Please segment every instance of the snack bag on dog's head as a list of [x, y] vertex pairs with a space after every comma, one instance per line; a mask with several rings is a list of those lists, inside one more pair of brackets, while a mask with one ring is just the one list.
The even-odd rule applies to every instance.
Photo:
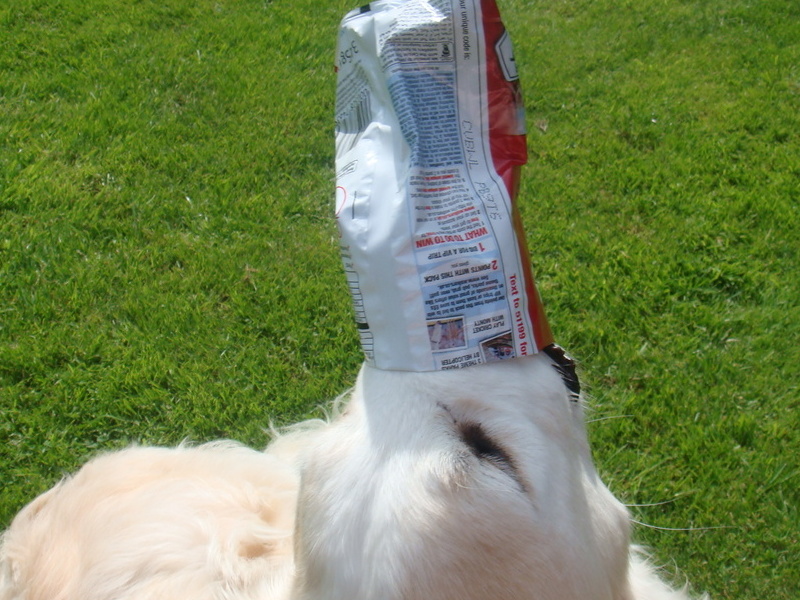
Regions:
[[340, 28], [337, 57], [336, 146], [336, 214], [341, 236], [341, 250], [364, 351], [370, 364], [384, 370], [428, 371], [457, 368], [533, 354], [552, 344], [552, 337], [532, 277], [521, 222], [515, 204], [520, 168], [527, 160], [523, 106], [511, 43], [494, 0], [379, 0], [347, 14]]

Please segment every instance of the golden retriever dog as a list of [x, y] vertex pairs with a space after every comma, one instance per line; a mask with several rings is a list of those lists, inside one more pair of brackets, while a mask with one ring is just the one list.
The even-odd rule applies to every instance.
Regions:
[[682, 600], [689, 596], [666, 585], [630, 544], [628, 513], [598, 478], [589, 449], [582, 408], [564, 362], [541, 354], [462, 370], [419, 373], [382, 371], [364, 365], [347, 403], [330, 422], [311, 423], [279, 436], [263, 453], [228, 442], [172, 449], [135, 447], [99, 456], [23, 509], [3, 537], [0, 553], [0, 600]]

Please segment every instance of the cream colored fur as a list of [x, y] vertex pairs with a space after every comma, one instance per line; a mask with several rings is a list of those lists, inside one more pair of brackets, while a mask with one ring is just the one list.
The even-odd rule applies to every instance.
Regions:
[[99, 457], [23, 509], [4, 536], [0, 550], [0, 600], [608, 600], [681, 600], [689, 597], [666, 586], [630, 546], [628, 513], [599, 480], [590, 457], [581, 404], [571, 400], [549, 358], [542, 356], [450, 372], [418, 373], [386, 372], [364, 367], [348, 404], [330, 423], [310, 423], [278, 438], [264, 453], [228, 443], [170, 449], [136, 447]]

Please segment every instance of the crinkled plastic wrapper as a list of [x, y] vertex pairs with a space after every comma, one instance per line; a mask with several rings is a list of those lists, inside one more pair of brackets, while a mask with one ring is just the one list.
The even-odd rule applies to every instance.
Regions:
[[341, 236], [341, 251], [364, 352], [371, 365], [384, 370], [427, 371], [458, 368], [534, 354], [553, 342], [532, 277], [522, 227], [514, 202], [521, 165], [527, 162], [524, 115], [512, 45], [493, 0], [389, 0], [374, 2], [350, 13], [342, 21], [338, 42], [336, 122], [336, 214]]

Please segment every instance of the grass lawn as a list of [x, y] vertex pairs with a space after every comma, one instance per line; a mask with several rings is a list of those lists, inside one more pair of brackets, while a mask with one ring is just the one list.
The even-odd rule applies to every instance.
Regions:
[[[0, 5], [0, 381], [0, 528], [28, 501], [97, 451], [137, 442], [161, 444], [229, 437], [263, 447], [270, 419], [279, 425], [318, 413], [320, 405], [352, 384], [361, 359], [332, 221], [334, 50], [338, 20], [354, 4], [303, 0], [17, 0]], [[592, 407], [590, 431], [600, 473], [641, 522], [669, 530], [638, 527], [636, 534], [670, 570], [677, 565], [696, 590], [708, 590], [714, 599], [794, 600], [800, 596], [800, 265], [800, 4], [783, 0], [644, 0], [617, 2], [499, 0], [516, 48], [527, 103], [530, 161], [524, 172], [521, 205], [537, 279], [557, 339], [580, 360]]]

